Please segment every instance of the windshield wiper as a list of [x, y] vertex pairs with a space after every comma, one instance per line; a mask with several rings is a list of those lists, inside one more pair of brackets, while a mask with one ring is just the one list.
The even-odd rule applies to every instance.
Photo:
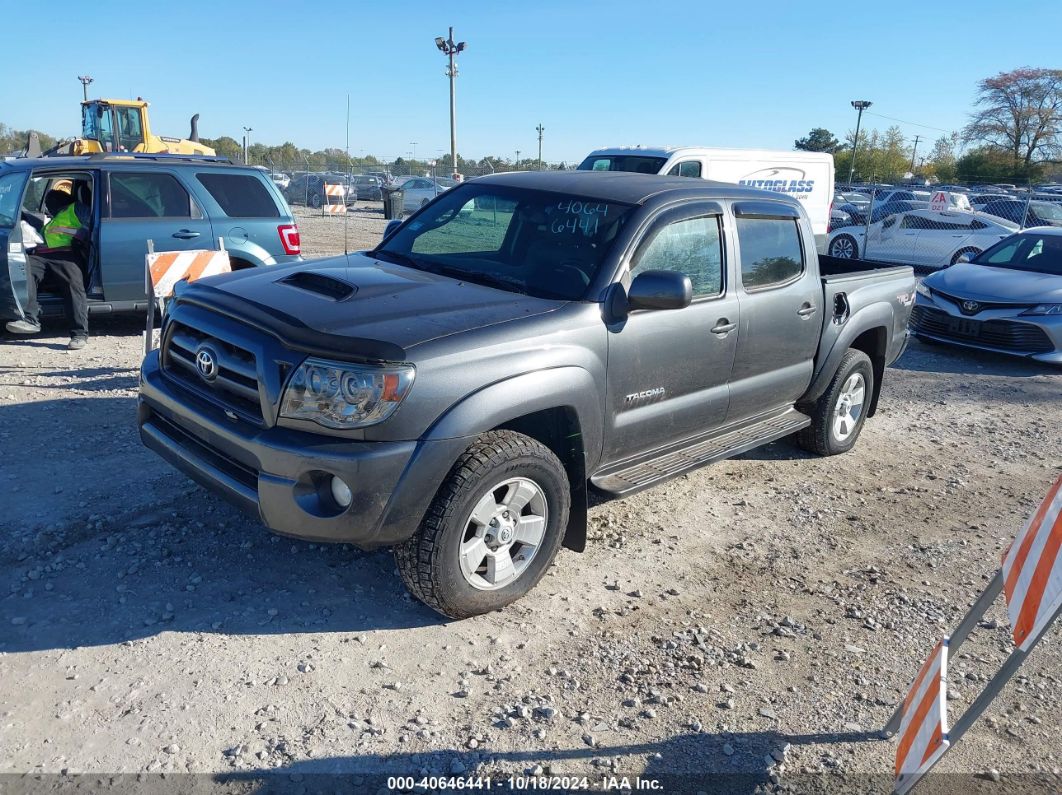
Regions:
[[386, 260], [397, 264], [404, 265], [419, 270], [428, 270], [423, 265], [408, 255], [383, 249], [379, 249], [369, 252], [373, 257]]

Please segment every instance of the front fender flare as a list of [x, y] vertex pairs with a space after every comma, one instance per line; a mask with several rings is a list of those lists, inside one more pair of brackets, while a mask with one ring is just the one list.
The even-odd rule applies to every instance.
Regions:
[[[859, 310], [849, 318], [835, 340], [832, 347], [821, 363], [810, 387], [801, 399], [801, 403], [814, 402], [825, 392], [837, 370], [842, 357], [860, 335], [875, 328], [884, 328], [886, 335], [886, 350], [881, 353], [887, 355], [887, 348], [895, 319], [893, 307], [888, 302], [877, 302]], [[880, 377], [875, 385], [875, 397], [873, 402], [876, 403], [876, 395], [881, 388]]]

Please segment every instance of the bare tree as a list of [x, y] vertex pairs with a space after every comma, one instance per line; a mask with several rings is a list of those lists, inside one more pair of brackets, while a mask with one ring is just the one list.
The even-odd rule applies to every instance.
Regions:
[[1049, 157], [1059, 150], [1062, 131], [1062, 69], [1021, 68], [981, 80], [978, 85], [977, 109], [963, 132], [966, 142], [975, 142], [1009, 152], [1016, 163], [1031, 164], [1034, 160]]

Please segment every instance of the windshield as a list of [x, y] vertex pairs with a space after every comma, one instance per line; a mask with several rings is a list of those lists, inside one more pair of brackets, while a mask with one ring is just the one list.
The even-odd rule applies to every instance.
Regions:
[[577, 170], [612, 171], [654, 174], [659, 174], [666, 162], [666, 158], [635, 155], [590, 155], [579, 165]]
[[1062, 209], [1056, 204], [1049, 202], [1031, 202], [1030, 207], [1036, 214], [1041, 219], [1056, 221], [1062, 220]]
[[427, 271], [547, 299], [580, 300], [606, 257], [632, 206], [557, 193], [502, 187], [466, 185], [445, 193], [407, 222], [372, 253], [379, 258]]
[[976, 264], [1062, 276], [1062, 236], [1024, 233], [1012, 236], [990, 248], [971, 261]]

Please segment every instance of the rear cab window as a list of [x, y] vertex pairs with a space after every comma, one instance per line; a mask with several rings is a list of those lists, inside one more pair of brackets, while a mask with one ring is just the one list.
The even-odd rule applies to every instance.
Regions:
[[773, 210], [768, 203], [751, 202], [735, 205], [736, 226], [740, 257], [742, 284], [746, 291], [762, 290], [785, 285], [797, 280], [805, 270], [804, 251], [798, 217], [790, 217], [791, 209], [782, 207]]
[[280, 218], [281, 213], [271, 191], [257, 175], [219, 172], [213, 173], [201, 172], [196, 174], [196, 179], [209, 193], [228, 217], [237, 218]]

